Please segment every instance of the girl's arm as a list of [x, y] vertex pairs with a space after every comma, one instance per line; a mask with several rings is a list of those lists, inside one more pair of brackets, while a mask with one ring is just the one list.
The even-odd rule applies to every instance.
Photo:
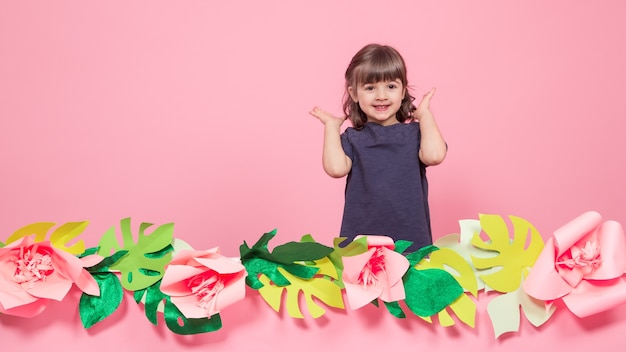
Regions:
[[337, 178], [345, 176], [349, 173], [352, 165], [352, 161], [345, 153], [341, 144], [340, 129], [346, 118], [338, 118], [319, 108], [315, 107], [309, 114], [319, 119], [324, 125], [324, 136], [322, 160], [324, 170], [329, 176]]
[[426, 165], [436, 165], [441, 163], [445, 159], [447, 151], [447, 146], [439, 129], [432, 113], [430, 110], [430, 101], [435, 92], [434, 88], [427, 92], [423, 97], [416, 110], [416, 116], [420, 126], [421, 138], [419, 157], [422, 162]]

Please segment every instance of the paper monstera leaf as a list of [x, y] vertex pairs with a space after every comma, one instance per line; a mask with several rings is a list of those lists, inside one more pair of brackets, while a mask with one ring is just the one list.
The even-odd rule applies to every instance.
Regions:
[[121, 281], [124, 288], [131, 291], [141, 290], [150, 286], [159, 281], [163, 276], [165, 266], [170, 262], [172, 254], [173, 228], [173, 223], [162, 225], [153, 230], [149, 235], [145, 231], [153, 225], [148, 223], [141, 223], [139, 229], [136, 242], [134, 241], [129, 218], [121, 219], [122, 245], [117, 242], [115, 227], [111, 227], [102, 237], [99, 243], [99, 254], [105, 257], [109, 256], [122, 249], [129, 253], [110, 266], [110, 270], [121, 272]]
[[313, 297], [331, 307], [340, 309], [344, 309], [344, 304], [340, 287], [335, 282], [338, 278], [337, 272], [331, 261], [327, 258], [323, 258], [310, 265], [319, 269], [318, 273], [313, 278], [307, 279], [293, 275], [281, 267], [276, 268], [291, 283], [286, 286], [281, 286], [273, 285], [270, 279], [266, 275], [262, 275], [258, 278], [263, 285], [259, 290], [259, 292], [266, 302], [276, 311], [280, 311], [281, 304], [283, 295], [286, 295], [285, 306], [289, 315], [294, 318], [304, 318], [299, 302], [299, 296], [301, 292], [304, 296], [307, 310], [314, 319], [320, 317], [326, 312], [323, 308], [313, 300]]
[[474, 234], [471, 244], [480, 249], [495, 254], [489, 257], [480, 257], [472, 256], [471, 259], [474, 266], [477, 270], [492, 269], [496, 270], [489, 273], [479, 275], [480, 279], [484, 281], [487, 285], [495, 290], [503, 293], [512, 292], [518, 289], [544, 247], [544, 242], [535, 227], [526, 220], [515, 216], [509, 216], [513, 229], [513, 238], [506, 222], [500, 215], [490, 215], [480, 214], [480, 225], [487, 238], [484, 242], [479, 234]]
[[[447, 270], [461, 286], [465, 292], [469, 292], [476, 298], [478, 294], [478, 287], [474, 272], [470, 264], [460, 255], [454, 251], [448, 248], [440, 248], [439, 250], [431, 252], [429, 258], [423, 260], [418, 264], [417, 269], [420, 270], [432, 268]], [[450, 310], [464, 323], [469, 326], [475, 327], [476, 303], [469, 297], [467, 293], [463, 293], [453, 302], [449, 305], [449, 309], [444, 309], [437, 313], [439, 323], [443, 326], [451, 326], [456, 323], [450, 314]], [[425, 320], [431, 322], [430, 318]]]
[[480, 214], [480, 225], [487, 238], [485, 242], [477, 232], [472, 239], [472, 245], [494, 255], [487, 257], [478, 257], [472, 256], [472, 263], [479, 270], [490, 270], [485, 274], [479, 274], [480, 279], [484, 281], [486, 285], [504, 294], [496, 297], [489, 303], [488, 310], [496, 337], [506, 332], [518, 331], [520, 316], [520, 307], [530, 322], [537, 326], [542, 324], [549, 319], [554, 310], [547, 309], [544, 302], [532, 299], [521, 289], [521, 284], [543, 249], [544, 243], [540, 235], [534, 226], [524, 219], [513, 216], [509, 216], [513, 228], [512, 235], [506, 222], [501, 216]]
[[543, 325], [552, 315], [557, 307], [553, 306], [547, 306], [545, 302], [533, 298], [526, 294], [521, 286], [516, 290], [493, 298], [488, 304], [487, 309], [490, 318], [494, 329], [495, 339], [507, 332], [515, 332], [519, 330], [521, 314], [520, 309], [531, 324], [537, 327]]
[[[49, 239], [53, 247], [75, 255], [82, 254], [85, 250], [85, 243], [81, 240], [70, 246], [66, 245], [71, 241], [80, 235], [88, 225], [88, 221], [83, 221], [81, 222], [69, 222], [61, 225], [50, 234]], [[56, 224], [52, 222], [37, 222], [23, 227], [14, 232], [7, 240], [5, 244], [9, 244], [28, 236], [34, 235], [34, 242], [41, 242], [45, 240], [48, 233]]]

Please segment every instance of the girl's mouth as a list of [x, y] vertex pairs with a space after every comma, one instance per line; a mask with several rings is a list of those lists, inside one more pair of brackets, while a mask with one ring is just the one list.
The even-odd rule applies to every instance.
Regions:
[[374, 106], [375, 110], [380, 111], [384, 111], [390, 106], [386, 105], [376, 105]]

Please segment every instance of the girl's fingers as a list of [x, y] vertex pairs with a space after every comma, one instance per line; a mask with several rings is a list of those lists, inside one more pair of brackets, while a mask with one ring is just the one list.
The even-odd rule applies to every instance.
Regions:
[[435, 92], [435, 88], [432, 88], [431, 90], [424, 94], [421, 101], [419, 105], [428, 106], [432, 97], [433, 96]]

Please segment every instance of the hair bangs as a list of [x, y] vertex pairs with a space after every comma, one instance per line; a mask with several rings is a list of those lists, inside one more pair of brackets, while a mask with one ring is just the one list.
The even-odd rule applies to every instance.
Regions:
[[405, 85], [406, 74], [403, 62], [401, 58], [387, 51], [380, 50], [371, 54], [372, 56], [370, 60], [365, 60], [357, 69], [354, 76], [357, 85], [362, 84], [374, 83], [384, 81], [391, 81], [400, 80]]

